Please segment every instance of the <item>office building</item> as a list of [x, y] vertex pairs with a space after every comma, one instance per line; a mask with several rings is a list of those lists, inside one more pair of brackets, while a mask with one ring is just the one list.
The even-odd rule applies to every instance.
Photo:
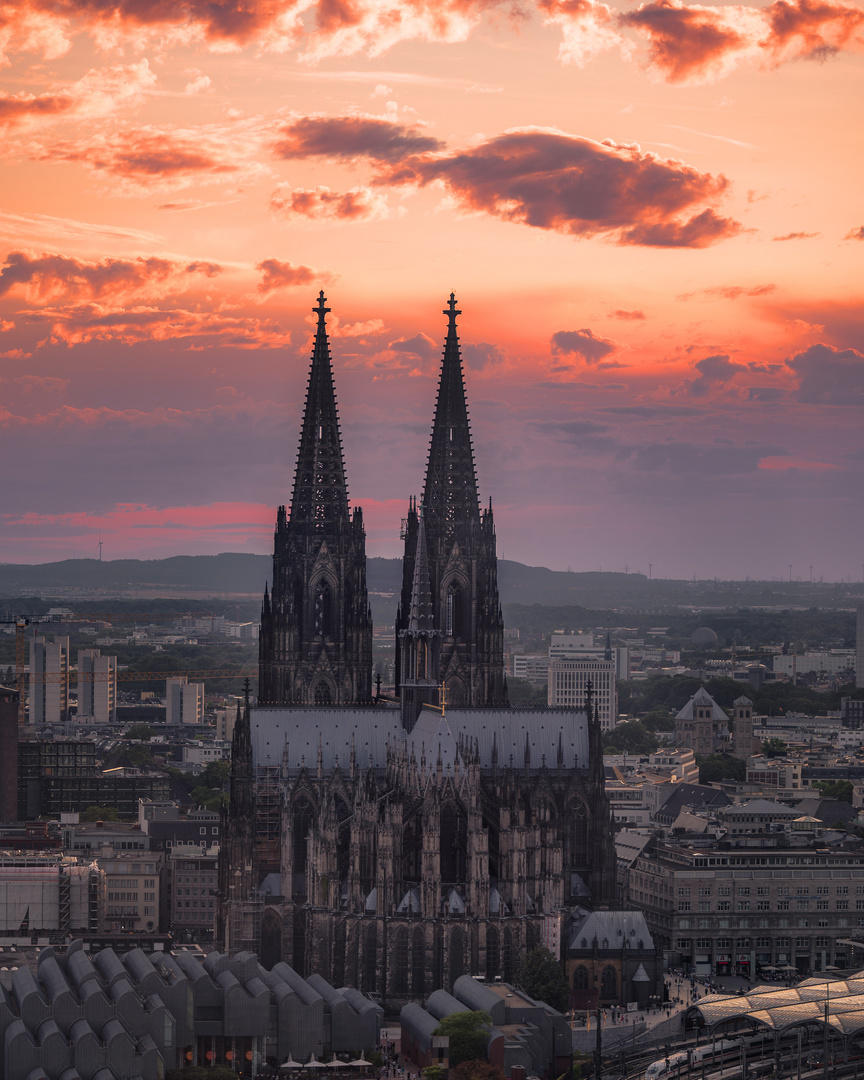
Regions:
[[41, 636], [34, 636], [30, 643], [29, 686], [29, 723], [36, 727], [64, 722], [68, 719], [69, 691], [69, 637], [59, 635], [50, 640]]
[[204, 711], [204, 683], [189, 683], [187, 676], [170, 678], [166, 680], [166, 723], [177, 725], [194, 725], [203, 723]]
[[116, 723], [117, 665], [117, 656], [103, 656], [98, 648], [78, 651], [78, 719], [89, 720], [98, 724], [107, 724]]

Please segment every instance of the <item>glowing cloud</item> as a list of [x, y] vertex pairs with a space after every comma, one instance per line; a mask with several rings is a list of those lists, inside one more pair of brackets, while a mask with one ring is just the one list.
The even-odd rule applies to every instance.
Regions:
[[270, 198], [270, 208], [273, 213], [286, 219], [305, 219], [313, 221], [332, 221], [355, 222], [382, 219], [391, 215], [386, 197], [365, 186], [358, 186], [342, 193], [333, 191], [327, 186], [318, 186], [313, 189], [292, 188], [288, 185], [281, 185]]
[[703, 247], [738, 233], [740, 225], [708, 208], [683, 221], [678, 217], [698, 204], [719, 197], [728, 186], [725, 177], [702, 173], [680, 162], [661, 158], [631, 145], [595, 141], [556, 130], [531, 128], [512, 130], [463, 151], [415, 156], [380, 172], [376, 183], [427, 185], [439, 180], [466, 210], [484, 212], [505, 220], [584, 237], [606, 232], [622, 244], [670, 247]]
[[36, 258], [18, 250], [8, 254], [0, 273], [0, 296], [12, 293], [24, 296], [29, 302], [54, 303], [59, 301], [100, 300], [110, 299], [116, 302], [135, 296], [162, 296], [189, 288], [198, 274], [211, 279], [221, 272], [221, 267], [213, 263], [195, 262], [185, 265], [165, 258], [107, 259], [97, 262], [90, 262], [58, 254], [44, 254]]

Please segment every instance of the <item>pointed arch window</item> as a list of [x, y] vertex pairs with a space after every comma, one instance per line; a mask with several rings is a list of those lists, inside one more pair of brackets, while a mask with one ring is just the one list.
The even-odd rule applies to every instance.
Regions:
[[332, 698], [331, 689], [328, 683], [323, 680], [316, 685], [314, 693], [314, 701], [315, 705], [328, 705], [332, 704]]
[[315, 638], [322, 639], [332, 637], [332, 594], [329, 582], [322, 578], [316, 585], [314, 597], [314, 623], [313, 630]]
[[461, 592], [457, 585], [448, 586], [446, 597], [445, 630], [447, 636], [460, 637], [462, 632], [461, 621]]
[[617, 998], [617, 973], [614, 968], [610, 966], [606, 966], [603, 970], [601, 978], [601, 998], [607, 1000]]

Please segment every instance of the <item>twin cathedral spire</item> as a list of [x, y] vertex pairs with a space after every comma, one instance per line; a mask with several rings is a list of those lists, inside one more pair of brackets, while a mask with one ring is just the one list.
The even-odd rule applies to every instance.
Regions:
[[[318, 318], [290, 508], [278, 508], [271, 592], [264, 595], [259, 656], [259, 705], [349, 705], [371, 701], [372, 629], [365, 575], [365, 535], [360, 507], [351, 514], [325, 316], [329, 312], [322, 290], [315, 311]], [[401, 695], [403, 724], [410, 730], [425, 702], [437, 703], [442, 682], [452, 706], [504, 706], [507, 702], [503, 671], [503, 620], [498, 597], [494, 523], [491, 508], [480, 510], [456, 318], [460, 315], [452, 292], [445, 313], [448, 321], [422, 505], [411, 499], [406, 523], [402, 589], [396, 625], [396, 692]]]

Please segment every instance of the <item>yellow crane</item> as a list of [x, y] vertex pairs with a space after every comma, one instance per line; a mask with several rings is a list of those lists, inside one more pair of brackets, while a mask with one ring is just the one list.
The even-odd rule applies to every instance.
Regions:
[[[0, 624], [15, 624], [15, 681], [18, 692], [18, 724], [23, 727], [26, 719], [26, 703], [30, 680], [48, 683], [68, 679], [70, 683], [78, 683], [78, 672], [74, 669], [66, 673], [29, 673], [29, 647], [26, 629], [32, 624], [72, 622], [150, 622], [166, 619], [203, 618], [214, 617], [212, 613], [65, 613], [30, 617], [18, 617], [0, 616]], [[226, 669], [151, 671], [122, 671], [116, 673], [116, 682], [126, 682], [161, 680], [174, 677], [201, 678], [236, 678], [257, 677], [257, 668], [242, 667], [237, 669]], [[87, 676], [87, 681], [107, 681], [113, 676], [106, 672]]]

